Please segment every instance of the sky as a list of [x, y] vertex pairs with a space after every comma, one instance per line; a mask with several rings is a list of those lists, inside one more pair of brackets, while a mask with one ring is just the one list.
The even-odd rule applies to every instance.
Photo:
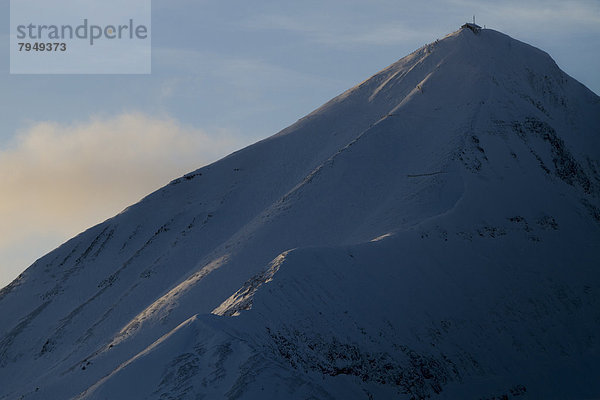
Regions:
[[433, 0], [429, 2], [380, 0], [273, 1], [269, 0], [152, 0], [152, 73], [148, 75], [10, 75], [9, 70], [9, 0], [0, 1], [0, 287], [5, 286], [34, 261], [78, 233], [110, 217], [179, 176], [221, 158], [231, 152], [276, 133], [329, 100], [421, 46], [454, 31], [476, 14], [477, 23], [535, 46], [549, 53], [563, 70], [600, 95], [600, 1], [596, 0], [494, 0]]

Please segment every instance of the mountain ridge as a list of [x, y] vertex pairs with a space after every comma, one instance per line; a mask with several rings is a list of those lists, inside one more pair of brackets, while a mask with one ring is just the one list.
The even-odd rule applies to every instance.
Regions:
[[[559, 69], [547, 53], [486, 28], [478, 34], [462, 29], [419, 49], [333, 99], [279, 133], [180, 178], [38, 260], [21, 278], [0, 292], [0, 362], [2, 398], [100, 398], [116, 396], [132, 398], [259, 397], [267, 392], [273, 398], [417, 398], [467, 395], [558, 398], [600, 393], [590, 380], [587, 391], [559, 385], [544, 389], [534, 367], [551, 376], [549, 364], [574, 358], [597, 360], [599, 284], [597, 241], [600, 237], [600, 124], [600, 99]], [[579, 382], [597, 370], [574, 365], [568, 382]], [[528, 373], [497, 373], [519, 364], [528, 364]], [[580, 332], [565, 332], [565, 321], [582, 328]], [[148, 387], [130, 384], [153, 376]], [[379, 303], [393, 304], [386, 316]], [[497, 332], [512, 334], [517, 345]]]

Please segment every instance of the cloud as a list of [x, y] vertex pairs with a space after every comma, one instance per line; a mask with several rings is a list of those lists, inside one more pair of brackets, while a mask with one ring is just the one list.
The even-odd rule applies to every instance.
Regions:
[[515, 31], [546, 35], [558, 32], [563, 36], [566, 32], [589, 31], [600, 31], [600, 1], [574, 0], [566, 2], [561, 0], [533, 0], [529, 1], [509, 0], [499, 2], [494, 0], [438, 0], [424, 4], [402, 1], [377, 0], [373, 2], [352, 1], [350, 5], [340, 1], [325, 1], [321, 7], [303, 7], [293, 12], [274, 11], [253, 15], [243, 22], [246, 29], [285, 32], [295, 35], [316, 44], [345, 49], [361, 46], [391, 46], [430, 41], [438, 35], [457, 29], [465, 20], [470, 20], [472, 15], [476, 14], [478, 23], [502, 31], [508, 29], [507, 33]]
[[[235, 101], [241, 97], [256, 98], [256, 93], [270, 90], [283, 88], [287, 90], [300, 88], [309, 85], [315, 86], [336, 84], [338, 80], [321, 76], [318, 72], [307, 72], [283, 66], [276, 63], [264, 60], [259, 57], [250, 55], [246, 56], [234, 55], [190, 49], [162, 48], [158, 47], [152, 50], [157, 59], [157, 69], [168, 71], [171, 76], [175, 71], [179, 73], [179, 78], [167, 80], [162, 88], [162, 96], [168, 97], [181, 91], [184, 85], [194, 84], [193, 92], [197, 93], [201, 86], [210, 80], [217, 80], [222, 91], [229, 93], [235, 93]], [[175, 91], [173, 86], [179, 86]]]
[[94, 117], [87, 121], [68, 124], [49, 122], [35, 123], [19, 133], [9, 149], [0, 150], [0, 285], [4, 286], [25, 267], [48, 250], [81, 231], [113, 215], [174, 178], [217, 159], [241, 145], [241, 140], [224, 132], [214, 135], [182, 125], [168, 117], [154, 117], [139, 113], [127, 113], [111, 118]]
[[247, 29], [283, 31], [291, 32], [305, 37], [311, 41], [323, 45], [338, 48], [347, 48], [358, 45], [374, 46], [387, 46], [410, 43], [430, 35], [429, 31], [419, 26], [410, 26], [398, 21], [386, 21], [380, 20], [375, 23], [371, 21], [358, 21], [351, 25], [340, 16], [337, 21], [332, 19], [329, 15], [313, 15], [309, 17], [303, 17], [273, 14], [264, 14], [250, 19], [246, 24]]
[[453, 0], [451, 3], [458, 7], [469, 8], [474, 12], [497, 23], [508, 26], [518, 26], [538, 32], [543, 31], [547, 32], [583, 29], [599, 30], [600, 18], [600, 2], [575, 0], [567, 2], [560, 0], [534, 0], [526, 2], [515, 0], [500, 2], [495, 1]]

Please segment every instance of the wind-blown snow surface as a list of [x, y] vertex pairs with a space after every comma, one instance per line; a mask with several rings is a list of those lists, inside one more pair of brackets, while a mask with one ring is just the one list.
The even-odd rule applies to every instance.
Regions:
[[546, 53], [490, 29], [474, 33], [465, 28], [420, 49], [333, 100], [280, 133], [174, 181], [113, 218], [79, 235], [38, 261], [0, 293], [0, 399], [288, 399], [547, 398], [600, 398], [600, 98], [562, 72]]

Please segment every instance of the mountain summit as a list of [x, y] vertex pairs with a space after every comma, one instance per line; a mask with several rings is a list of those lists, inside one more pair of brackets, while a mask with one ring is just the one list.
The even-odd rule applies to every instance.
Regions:
[[277, 134], [178, 179], [115, 216], [77, 236], [39, 260], [0, 293], [0, 399], [421, 399], [425, 398], [522, 399], [580, 399], [600, 396], [600, 98], [562, 71], [546, 53], [493, 30], [464, 28], [421, 48], [344, 93]]

